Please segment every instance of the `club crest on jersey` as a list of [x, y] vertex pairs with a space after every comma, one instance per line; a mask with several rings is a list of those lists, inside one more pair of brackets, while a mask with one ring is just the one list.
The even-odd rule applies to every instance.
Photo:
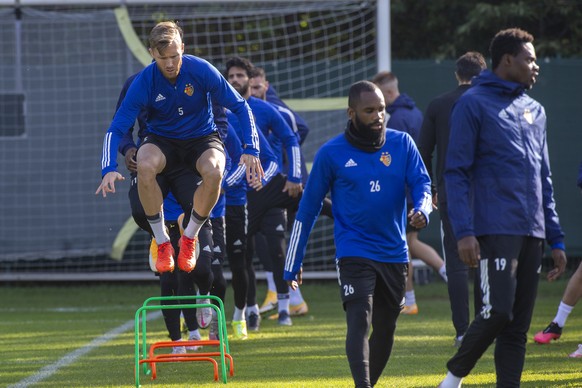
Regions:
[[533, 116], [530, 110], [526, 108], [523, 115], [525, 119], [530, 125], [533, 124]]
[[188, 95], [188, 96], [192, 96], [194, 92], [194, 88], [192, 84], [189, 83], [185, 85], [184, 93]]
[[386, 166], [389, 166], [391, 163], [391, 154], [390, 156], [389, 152], [382, 152], [381, 156], [379, 160]]

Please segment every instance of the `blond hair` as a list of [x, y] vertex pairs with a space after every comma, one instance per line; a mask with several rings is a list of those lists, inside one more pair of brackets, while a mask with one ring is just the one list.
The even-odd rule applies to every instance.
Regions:
[[149, 37], [149, 46], [152, 50], [156, 48], [159, 53], [161, 53], [174, 41], [179, 37], [179, 43], [182, 43], [183, 33], [182, 29], [178, 25], [177, 23], [170, 21], [165, 21], [157, 24], [151, 31]]

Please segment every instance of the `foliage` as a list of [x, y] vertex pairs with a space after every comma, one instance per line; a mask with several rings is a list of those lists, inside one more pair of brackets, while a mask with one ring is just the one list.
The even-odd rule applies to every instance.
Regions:
[[446, 59], [453, 59], [470, 50], [478, 51], [487, 55], [489, 42], [495, 33], [502, 29], [516, 27], [524, 29], [534, 35], [536, 49], [538, 57], [561, 57], [566, 58], [582, 56], [582, 2], [573, 0], [493, 0], [489, 1], [445, 0], [419, 1], [391, 0], [392, 24], [392, 39], [393, 59], [421, 59], [425, 58]]
[[[130, 8], [133, 13], [146, 14], [147, 25], [141, 24], [137, 14], [133, 15], [134, 27], [140, 36], [145, 37], [154, 22], [167, 19], [179, 19], [190, 46], [195, 48], [193, 54], [208, 58], [223, 58], [235, 55], [247, 56], [254, 61], [266, 62], [289, 59], [305, 58], [317, 61], [338, 58], [349, 60], [374, 56], [376, 48], [374, 27], [375, 11], [374, 1], [338, 0], [336, 6], [343, 11], [332, 13], [324, 6], [312, 8], [318, 3], [300, 3], [297, 7], [282, 3], [265, 1], [229, 3], [229, 11], [226, 15], [222, 4], [194, 3], [190, 6], [155, 4]], [[418, 59], [455, 59], [466, 51], [475, 50], [487, 55], [489, 43], [496, 32], [504, 28], [519, 27], [533, 34], [537, 53], [540, 58], [571, 58], [582, 57], [582, 0], [569, 0], [391, 0], [391, 33], [392, 57], [397, 60]]]
[[[282, 59], [296, 59], [301, 58], [315, 61], [328, 60], [349, 52], [356, 59], [374, 54], [374, 34], [361, 33], [366, 27], [373, 28], [375, 8], [368, 1], [361, 4], [356, 0], [337, 1], [334, 8], [330, 11], [333, 6], [307, 0], [298, 4], [266, 1], [232, 2], [219, 2], [212, 4], [205, 2], [188, 5], [173, 4], [175, 5], [158, 4], [129, 7], [134, 28], [145, 44], [145, 39], [153, 23], [169, 19], [177, 20], [183, 29], [185, 40], [193, 51], [189, 53], [206, 58], [219, 58], [223, 60], [231, 56], [238, 55], [247, 57], [253, 61], [267, 62]], [[148, 14], [146, 26], [140, 23], [143, 14]]]

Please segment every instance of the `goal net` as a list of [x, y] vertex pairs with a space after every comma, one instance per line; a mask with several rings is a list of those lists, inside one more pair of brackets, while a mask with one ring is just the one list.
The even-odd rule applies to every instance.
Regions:
[[[3, 274], [40, 271], [66, 273], [108, 271], [148, 271], [147, 254], [149, 237], [132, 223], [127, 195], [128, 181], [118, 184], [116, 194], [103, 198], [94, 194], [100, 180], [99, 167], [102, 139], [112, 117], [120, 89], [125, 79], [150, 61], [145, 46], [150, 29], [160, 20], [177, 20], [183, 28], [186, 52], [205, 58], [222, 71], [226, 60], [233, 55], [243, 56], [265, 69], [269, 80], [281, 97], [307, 121], [311, 130], [302, 148], [309, 162], [321, 144], [344, 129], [347, 90], [354, 81], [370, 78], [376, 71], [376, 1], [177, 1], [173, 3], [146, 1], [44, 1], [21, 1], [18, 8], [10, 2], [0, 0], [0, 35], [6, 47], [0, 59], [0, 219], [0, 268]], [[333, 226], [331, 220], [319, 219], [311, 237], [304, 267], [308, 271], [328, 271], [334, 268]]]

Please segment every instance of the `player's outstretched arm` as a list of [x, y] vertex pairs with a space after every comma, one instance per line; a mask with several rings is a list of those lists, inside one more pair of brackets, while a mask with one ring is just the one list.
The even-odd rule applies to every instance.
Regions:
[[120, 174], [116, 171], [109, 171], [103, 178], [101, 183], [95, 193], [95, 195], [102, 193], [103, 197], [107, 197], [106, 196], [108, 192], [115, 193], [115, 181], [122, 181], [126, 179]]
[[261, 181], [264, 177], [264, 172], [258, 157], [248, 154], [242, 154], [240, 160], [239, 165], [245, 164], [246, 168], [246, 173], [247, 181], [252, 185], [256, 180]]

